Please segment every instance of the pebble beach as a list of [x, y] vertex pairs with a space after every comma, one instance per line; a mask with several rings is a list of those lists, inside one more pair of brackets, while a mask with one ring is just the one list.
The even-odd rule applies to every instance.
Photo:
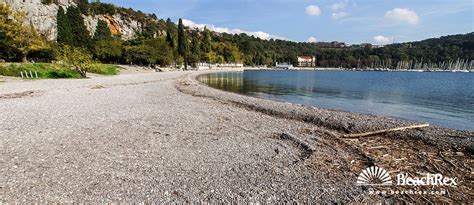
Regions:
[[[474, 136], [472, 132], [433, 127], [391, 133], [356, 139], [346, 139], [345, 135], [409, 125], [413, 122], [396, 119], [322, 109], [243, 96], [210, 88], [198, 82], [195, 77], [206, 72], [184, 72], [142, 73], [137, 72], [108, 77], [93, 77], [89, 79], [40, 80], [32, 81], [9, 79], [0, 84], [0, 202], [223, 202], [313, 202], [328, 203], [343, 202], [468, 202], [472, 201], [472, 145]], [[449, 196], [392, 196], [370, 195], [366, 188], [354, 185], [361, 170], [373, 165], [382, 166], [391, 171], [419, 171], [442, 172], [458, 178], [460, 186], [449, 189]]]

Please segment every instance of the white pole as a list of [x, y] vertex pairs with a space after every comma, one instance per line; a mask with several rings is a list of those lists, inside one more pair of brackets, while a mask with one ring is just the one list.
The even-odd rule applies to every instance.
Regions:
[[22, 80], [24, 78], [23, 71], [21, 71], [20, 73], [21, 75]]
[[36, 70], [35, 73], [36, 78], [38, 78], [38, 75]]

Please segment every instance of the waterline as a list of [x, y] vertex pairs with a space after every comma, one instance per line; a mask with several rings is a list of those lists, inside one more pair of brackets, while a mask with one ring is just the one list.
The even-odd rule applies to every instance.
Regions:
[[361, 113], [381, 115], [429, 123], [441, 126], [458, 129], [474, 130], [474, 73], [427, 73], [405, 72], [368, 72], [346, 71], [245, 71], [243, 72], [225, 72], [208, 74], [198, 77], [200, 81], [212, 87], [241, 94], [268, 99], [319, 107]]

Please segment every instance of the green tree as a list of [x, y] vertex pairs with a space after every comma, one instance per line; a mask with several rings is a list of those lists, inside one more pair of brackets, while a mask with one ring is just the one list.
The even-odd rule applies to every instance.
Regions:
[[107, 22], [103, 20], [99, 20], [97, 25], [96, 28], [94, 35], [94, 41], [105, 40], [110, 39], [112, 35], [112, 34], [109, 27], [108, 26]]
[[200, 45], [201, 49], [200, 61], [209, 62], [210, 62], [209, 56], [208, 53], [212, 51], [212, 48], [210, 31], [205, 27], [202, 33], [201, 41]]
[[6, 41], [6, 36], [4, 32], [2, 31], [0, 31], [0, 59], [6, 59], [10, 56], [8, 54], [9, 48]]
[[86, 49], [77, 47], [73, 47], [68, 45], [65, 45], [56, 52], [56, 59], [61, 62], [70, 67], [76, 70], [80, 73], [82, 77], [86, 77], [88, 72], [91, 68], [93, 62], [92, 57]]
[[238, 47], [232, 44], [227, 44], [224, 50], [224, 57], [226, 62], [231, 63], [236, 63], [241, 62], [241, 54]]
[[59, 6], [59, 7], [57, 15], [57, 29], [58, 33], [57, 38], [57, 42], [61, 44], [65, 44], [70, 45], [72, 44], [73, 38], [70, 24], [69, 23], [68, 19], [64, 10], [62, 6]]
[[27, 56], [30, 51], [34, 50], [38, 50], [47, 47], [47, 43], [37, 32], [33, 27], [24, 25], [24, 22], [26, 14], [23, 12], [14, 12], [8, 5], [4, 4], [0, 4], [0, 30], [2, 38], [2, 42], [7, 45], [18, 51], [19, 55], [23, 62], [27, 62]]
[[71, 33], [73, 37], [73, 39], [71, 45], [78, 47], [84, 47], [89, 48], [90, 46], [90, 42], [91, 40], [89, 32], [86, 27], [84, 23], [84, 20], [79, 9], [76, 7], [72, 6], [67, 9], [67, 10], [66, 14], [68, 19], [69, 25], [71, 25]]
[[198, 31], [194, 31], [196, 32], [193, 32], [193, 34], [191, 42], [190, 51], [194, 54], [200, 55], [201, 50], [199, 34], [198, 35]]
[[178, 28], [178, 52], [184, 59], [184, 65], [186, 70], [187, 70], [188, 58], [187, 60], [188, 45], [185, 28], [181, 18], [179, 19]]
[[166, 22], [166, 40], [168, 43], [170, 47], [174, 49], [176, 47], [175, 38], [175, 26], [172, 22], [170, 18], [168, 18]]
[[159, 38], [154, 39], [150, 39], [145, 41], [141, 44], [129, 46], [126, 46], [124, 55], [127, 62], [133, 64], [145, 65], [153, 67], [157, 64], [161, 66], [167, 66], [171, 64], [173, 60], [173, 51], [169, 46], [165, 39]]
[[154, 48], [149, 45], [143, 44], [139, 44], [141, 45], [126, 46], [125, 49], [124, 53], [127, 63], [134, 64], [151, 66], [156, 63], [157, 59], [157, 56], [155, 51]]
[[92, 15], [107, 14], [112, 15], [116, 14], [118, 8], [117, 8], [112, 4], [97, 2], [91, 2], [93, 3], [89, 4], [89, 14]]
[[77, 7], [82, 14], [87, 15], [89, 14], [89, 4], [88, 0], [75, 0], [75, 1], [77, 5]]
[[144, 43], [151, 46], [154, 50], [154, 55], [156, 55], [156, 64], [160, 65], [162, 68], [171, 64], [173, 60], [173, 50], [169, 46], [165, 39], [159, 38], [155, 38], [157, 39], [151, 39]]
[[206, 26], [203, 31], [202, 43], [201, 44], [201, 49], [204, 53], [208, 53], [210, 52], [212, 47], [211, 42], [211, 38], [210, 31], [209, 31]]
[[190, 47], [190, 53], [188, 59], [189, 59], [189, 63], [195, 66], [196, 66], [197, 62], [198, 64], [202, 55], [201, 52], [201, 46], [198, 30], [197, 30], [192, 33], [193, 35]]
[[[220, 43], [216, 43], [213, 45], [213, 49], [217, 54], [218, 55], [223, 57], [223, 58], [222, 62], [233, 63], [241, 62], [242, 58], [241, 59], [241, 54], [238, 47], [228, 42], [218, 42]], [[265, 60], [263, 55], [258, 55], [259, 59], [258, 60], [262, 65]]]
[[206, 54], [206, 58], [207, 58], [209, 63], [217, 63], [218, 61], [218, 56], [216, 52], [212, 51], [210, 51], [210, 52]]
[[351, 68], [353, 68], [357, 66], [357, 60], [351, 55], [347, 55], [344, 60], [346, 64], [346, 67]]
[[98, 59], [103, 62], [113, 63], [117, 63], [121, 58], [123, 53], [122, 54], [123, 45], [121, 39], [115, 38], [107, 38], [109, 39], [104, 39], [96, 41], [94, 44], [94, 56]]
[[158, 28], [157, 24], [153, 22], [154, 23], [148, 23], [145, 27], [142, 32], [142, 34], [144, 37], [149, 39], [150, 38], [154, 38], [156, 35], [159, 29]]

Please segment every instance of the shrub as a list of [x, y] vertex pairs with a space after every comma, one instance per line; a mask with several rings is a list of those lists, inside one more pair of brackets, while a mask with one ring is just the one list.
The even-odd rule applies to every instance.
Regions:
[[74, 69], [78, 71], [82, 76], [82, 77], [86, 77], [86, 73], [90, 70], [93, 63], [92, 57], [86, 49], [82, 48], [72, 47], [66, 45], [56, 51], [56, 56], [57, 60], [63, 63], [69, 67]]
[[107, 64], [93, 64], [89, 70], [89, 72], [104, 75], [117, 75], [119, 72], [119, 67], [115, 65]]

